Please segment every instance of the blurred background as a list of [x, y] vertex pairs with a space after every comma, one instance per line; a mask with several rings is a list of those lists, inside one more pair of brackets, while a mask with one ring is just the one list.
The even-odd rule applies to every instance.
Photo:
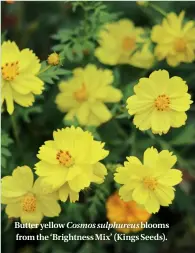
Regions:
[[[44, 222], [53, 221], [57, 223], [64, 223], [71, 221], [78, 223], [104, 223], [108, 221], [108, 199], [118, 190], [112, 179], [112, 174], [117, 164], [122, 163], [126, 157], [132, 154], [141, 158], [145, 149], [153, 145], [159, 149], [170, 149], [178, 156], [177, 168], [182, 170], [184, 174], [184, 179], [181, 185], [176, 188], [176, 197], [173, 204], [168, 208], [161, 208], [159, 213], [150, 217], [149, 223], [169, 223], [170, 229], [146, 229], [137, 234], [144, 233], [148, 235], [154, 235], [158, 233], [165, 233], [168, 239], [166, 242], [156, 241], [121, 241], [117, 243], [110, 241], [71, 241], [67, 243], [60, 241], [15, 241], [16, 232], [25, 235], [36, 235], [40, 229], [14, 229], [13, 219], [8, 219], [2, 205], [2, 253], [105, 253], [109, 252], [122, 253], [195, 253], [195, 161], [194, 157], [195, 151], [195, 108], [193, 104], [188, 114], [189, 118], [186, 126], [169, 132], [166, 136], [158, 137], [151, 136], [135, 129], [126, 114], [114, 117], [112, 120], [96, 129], [91, 129], [96, 139], [106, 141], [106, 148], [112, 151], [105, 162], [111, 172], [106, 179], [105, 183], [99, 186], [93, 186], [88, 190], [81, 193], [79, 202], [73, 204], [69, 203], [62, 203], [62, 212], [58, 218], [52, 219], [44, 219]], [[97, 45], [94, 35], [102, 24], [124, 18], [132, 19], [136, 26], [150, 27], [162, 21], [162, 16], [152, 8], [145, 8], [132, 1], [104, 2], [87, 2], [88, 9], [79, 2], [57, 1], [1, 1], [1, 40], [12, 40], [16, 42], [20, 49], [31, 48], [42, 61], [46, 60], [49, 54], [55, 51], [63, 51], [65, 58], [62, 69], [71, 70], [79, 66], [84, 66], [88, 63], [93, 63], [99, 66], [112, 69], [115, 76], [115, 85], [123, 91], [124, 98], [119, 107], [124, 108], [126, 98], [132, 94], [133, 85], [137, 82], [140, 77], [147, 76], [155, 69], [167, 69], [171, 75], [177, 75], [186, 80], [189, 86], [189, 91], [194, 101], [195, 87], [195, 63], [183, 64], [176, 68], [172, 68], [164, 62], [159, 63], [149, 70], [145, 70], [126, 65], [120, 65], [112, 67], [100, 64], [93, 54], [94, 49]], [[2, 121], [2, 176], [10, 175], [15, 167], [26, 164], [32, 168], [37, 161], [36, 155], [40, 146], [47, 140], [52, 139], [53, 130], [64, 127], [67, 123], [63, 121], [64, 115], [56, 107], [54, 102], [58, 89], [57, 85], [60, 78], [66, 78], [62, 74], [47, 84], [44, 93], [36, 99], [34, 106], [29, 108], [22, 108], [16, 105], [15, 114], [15, 124], [10, 120], [10, 116], [4, 110], [1, 115]], [[166, 12], [174, 12], [178, 13], [182, 10], [186, 10], [186, 19], [195, 20], [195, 1], [178, 1], [152, 2]], [[45, 229], [42, 234], [56, 233], [65, 235], [69, 233], [80, 235], [100, 233], [109, 234], [108, 230], [102, 229]], [[87, 25], [89, 38], [83, 44], [83, 37], [87, 35], [82, 29], [84, 21]], [[69, 42], [70, 35], [77, 40]], [[61, 35], [60, 30], [67, 31], [66, 34]], [[134, 231], [127, 235], [137, 235]]]

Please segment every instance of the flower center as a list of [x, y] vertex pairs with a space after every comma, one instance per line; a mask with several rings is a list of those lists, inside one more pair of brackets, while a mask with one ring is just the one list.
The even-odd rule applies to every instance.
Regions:
[[153, 178], [149, 177], [145, 177], [143, 181], [145, 188], [146, 188], [150, 190], [155, 190], [158, 184], [157, 180]]
[[86, 89], [85, 84], [82, 84], [82, 87], [78, 90], [75, 92], [74, 91], [74, 96], [76, 100], [80, 103], [81, 103], [87, 100], [88, 95]]
[[65, 166], [69, 168], [70, 167], [73, 165], [74, 161], [72, 157], [68, 151], [63, 151], [61, 150], [57, 153], [56, 158], [59, 162], [60, 164]]
[[11, 81], [15, 79], [15, 78], [19, 73], [18, 69], [19, 70], [18, 62], [19, 63], [18, 61], [14, 62], [3, 64], [5, 65], [1, 67], [2, 75], [3, 79], [7, 81]]
[[122, 46], [123, 50], [127, 51], [131, 50], [135, 47], [136, 41], [134, 37], [130, 37], [128, 36], [124, 38], [122, 44]]
[[186, 45], [187, 47], [186, 41], [182, 38], [180, 38], [176, 40], [174, 44], [175, 50], [178, 52], [184, 52], [186, 49]]
[[36, 199], [34, 195], [32, 194], [29, 194], [25, 195], [22, 201], [22, 210], [26, 212], [29, 212], [30, 213], [35, 211], [36, 209]]
[[154, 103], [156, 108], [157, 108], [158, 111], [164, 111], [168, 109], [169, 109], [170, 102], [170, 98], [166, 95], [162, 94], [164, 95], [160, 95], [156, 98]]

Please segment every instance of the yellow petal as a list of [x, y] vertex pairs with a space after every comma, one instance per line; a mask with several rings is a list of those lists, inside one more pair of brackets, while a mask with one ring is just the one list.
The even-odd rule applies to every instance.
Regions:
[[24, 74], [21, 73], [13, 80], [11, 84], [13, 89], [17, 92], [24, 95], [32, 92], [33, 93], [37, 95], [41, 94], [44, 88], [44, 83], [37, 77], [31, 74], [24, 73]]
[[75, 179], [69, 181], [68, 183], [72, 191], [78, 192], [82, 190], [87, 187], [89, 187], [90, 183], [90, 179], [89, 179], [88, 175], [84, 174], [82, 174], [78, 176], [74, 178]]
[[58, 160], [56, 158], [57, 152], [58, 151], [50, 147], [48, 147], [45, 145], [44, 145], [40, 147], [39, 154], [37, 156], [39, 159], [52, 164], [57, 164], [55, 165], [59, 164]]
[[156, 167], [156, 162], [159, 156], [157, 149], [156, 149], [152, 147], [147, 149], [146, 150], [144, 153], [144, 165], [149, 166], [147, 167], [152, 168]]
[[173, 127], [177, 128], [182, 126], [186, 124], [187, 116], [188, 115], [184, 112], [171, 111], [170, 113], [171, 125]]
[[158, 182], [163, 185], [169, 186], [173, 186], [179, 184], [182, 180], [182, 172], [180, 170], [174, 169], [169, 170], [164, 176], [163, 176], [158, 179]]
[[34, 177], [31, 169], [27, 166], [20, 166], [22, 167], [17, 167], [13, 172], [12, 174], [13, 178], [13, 179], [17, 184], [19, 186], [25, 190], [27, 192], [31, 190], [33, 185]]
[[71, 191], [68, 185], [69, 184], [64, 184], [61, 188], [60, 186], [59, 193], [59, 199], [64, 202], [68, 199], [69, 193]]
[[13, 94], [13, 98], [16, 103], [24, 107], [28, 107], [33, 105], [31, 104], [33, 104], [35, 99], [34, 98], [33, 94], [31, 93], [24, 95], [21, 94], [13, 90], [12, 89]]
[[188, 94], [186, 94], [181, 97], [171, 99], [170, 108], [174, 110], [182, 112], [186, 111], [190, 108], [191, 100], [190, 101], [191, 96]]
[[19, 71], [22, 72], [26, 72], [34, 74], [37, 74], [39, 72], [41, 65], [39, 59], [37, 57], [31, 50], [27, 49], [23, 49], [20, 53], [19, 58]]
[[11, 217], [17, 218], [21, 216], [21, 211], [22, 213], [21, 207], [21, 203], [19, 202], [15, 203], [11, 203], [7, 205], [5, 211], [9, 218], [13, 218]]
[[165, 111], [160, 111], [154, 110], [152, 114], [152, 119], [151, 117], [152, 123], [151, 121], [152, 129], [153, 133], [157, 133], [162, 134], [162, 133], [166, 134], [169, 130], [171, 125], [170, 124], [170, 117], [169, 112]]
[[2, 91], [2, 96], [4, 100], [5, 98], [8, 113], [11, 114], [13, 113], [14, 109], [14, 102], [12, 90], [10, 86], [11, 85], [6, 82], [7, 83], [3, 86]]
[[159, 175], [165, 174], [167, 173], [169, 169], [173, 167], [177, 160], [177, 157], [171, 154], [173, 153], [168, 151], [169, 150], [164, 150], [159, 153], [158, 158], [156, 162], [156, 166], [155, 175], [157, 176], [161, 176]]
[[145, 206], [145, 209], [150, 213], [157, 213], [159, 211], [160, 207], [159, 201], [158, 200], [153, 192], [149, 192], [149, 195], [144, 206]]
[[40, 196], [39, 195], [38, 200], [40, 208], [40, 209], [44, 216], [51, 217], [59, 216], [60, 212], [61, 212], [61, 208], [56, 199], [51, 193], [50, 195]]
[[96, 99], [99, 99], [106, 103], [112, 103], [120, 101], [122, 97], [122, 92], [120, 90], [110, 86], [105, 86], [107, 87], [103, 87], [99, 89], [98, 90], [96, 95]]
[[119, 190], [119, 194], [121, 199], [125, 201], [125, 202], [133, 200], [132, 199], [132, 190], [133, 189], [129, 188], [129, 185], [126, 185], [122, 186]]
[[149, 78], [154, 82], [156, 86], [156, 91], [157, 89], [160, 94], [158, 95], [164, 94], [166, 92], [168, 81], [169, 83], [169, 72], [165, 70], [157, 70], [159, 71], [154, 71], [150, 74]]
[[141, 161], [136, 157], [134, 156], [130, 156], [125, 158], [129, 161], [130, 164], [133, 164], [142, 165]]
[[24, 223], [39, 224], [40, 224], [42, 219], [43, 219], [43, 215], [41, 211], [39, 206], [37, 204], [36, 211], [32, 212], [25, 212], [23, 211], [21, 215], [21, 222]]
[[135, 188], [132, 194], [132, 197], [134, 201], [140, 204], [144, 204], [146, 201], [148, 197], [149, 193], [147, 189], [141, 184], [139, 186]]
[[101, 163], [99, 162], [94, 165], [93, 166], [93, 173], [91, 181], [97, 183], [103, 183], [105, 176], [106, 174], [107, 176], [107, 171], [106, 167]]
[[154, 193], [156, 196], [160, 205], [165, 206], [167, 206], [171, 204], [173, 199], [174, 199], [174, 191], [172, 187], [163, 185], [157, 185], [159, 186], [155, 189]]
[[1, 64], [4, 65], [6, 63], [12, 62], [16, 62], [19, 58], [19, 54], [20, 52], [15, 42], [8, 41], [4, 41], [6, 42], [3, 42], [1, 50], [2, 55], [1, 58], [1, 62], [2, 60]]
[[108, 109], [104, 104], [100, 102], [98, 102], [94, 103], [91, 107], [91, 111], [98, 119], [100, 123], [101, 124], [108, 121], [112, 118], [112, 114], [111, 113]]
[[143, 112], [144, 113], [148, 111], [146, 110], [150, 110], [153, 106], [153, 101], [143, 100], [145, 99], [139, 99], [139, 97], [135, 95], [132, 96], [127, 99], [127, 108], [130, 115], [132, 115], [136, 113], [140, 113], [139, 114]]
[[154, 109], [152, 108], [150, 108], [150, 109], [141, 113], [136, 114], [134, 117], [133, 121], [134, 125], [142, 131], [148, 130], [151, 126], [151, 121]]

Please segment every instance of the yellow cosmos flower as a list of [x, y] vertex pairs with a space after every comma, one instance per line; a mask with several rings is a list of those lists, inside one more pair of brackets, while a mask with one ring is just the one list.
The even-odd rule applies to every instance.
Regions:
[[152, 32], [151, 37], [153, 41], [157, 43], [155, 50], [155, 54], [159, 60], [166, 59], [168, 64], [171, 66], [176, 66], [183, 62], [188, 63], [194, 61], [195, 57], [195, 21], [189, 21], [184, 23], [184, 17], [185, 13], [183, 10], [178, 16], [174, 13], [169, 13], [166, 18], [163, 19], [162, 24], [154, 26]]
[[107, 200], [106, 204], [107, 216], [108, 219], [111, 224], [115, 223], [118, 224], [135, 224], [139, 226], [139, 228], [116, 228], [117, 231], [125, 233], [133, 232], [137, 232], [143, 230], [141, 226], [141, 222], [144, 223], [148, 221], [151, 216], [146, 210], [138, 206], [135, 201], [124, 202], [124, 201], [120, 199], [118, 193], [114, 193], [114, 194], [110, 196]]
[[151, 128], [153, 133], [158, 134], [167, 133], [171, 127], [177, 128], [186, 124], [187, 116], [185, 112], [190, 108], [191, 100], [191, 96], [187, 93], [188, 89], [186, 82], [179, 77], [175, 76], [169, 79], [169, 73], [165, 70], [158, 70], [160, 71], [155, 71], [147, 78], [141, 78], [138, 83], [134, 88], [135, 95], [132, 96], [127, 99], [127, 108], [130, 115], [135, 115], [133, 121], [137, 128], [143, 131]]
[[157, 150], [152, 147], [146, 150], [144, 154], [144, 160], [143, 165], [139, 159], [133, 156], [127, 157], [128, 162], [124, 162], [124, 167], [118, 167], [116, 171], [115, 177], [115, 181], [120, 184], [123, 184], [119, 191], [120, 197], [125, 201], [129, 201], [133, 200], [144, 207], [149, 213], [154, 213], [159, 212], [160, 206], [169, 206], [172, 202], [174, 198], [174, 186], [178, 184], [182, 181], [182, 172], [176, 169], [171, 169], [177, 160], [176, 156], [173, 156], [171, 152], [164, 150], [159, 153]]
[[43, 89], [43, 82], [36, 76], [40, 69], [40, 65], [39, 60], [32, 51], [28, 49], [23, 49], [21, 52], [14, 42], [7, 41], [2, 44], [1, 53], [2, 51], [1, 60], [1, 67], [2, 99], [2, 103], [6, 100], [7, 109], [8, 113], [12, 114], [14, 110], [14, 102], [24, 107], [28, 107], [32, 105], [34, 101], [34, 94], [41, 94]]
[[103, 123], [111, 119], [112, 115], [104, 103], [111, 103], [118, 102], [122, 98], [122, 94], [120, 90], [113, 87], [111, 85], [113, 81], [113, 73], [109, 70], [105, 70], [99, 69], [94, 65], [89, 64], [84, 68], [76, 68], [73, 72], [74, 77], [65, 82], [61, 82], [59, 86], [60, 92], [57, 96], [56, 101], [58, 108], [63, 112], [68, 112], [64, 119], [73, 120], [75, 116], [76, 116], [80, 124], [85, 125], [89, 125], [98, 126]]
[[[149, 61], [153, 62], [153, 58], [150, 53], [148, 47], [146, 51], [146, 46], [139, 52], [137, 54], [132, 61], [130, 60], [132, 56], [140, 47], [140, 43], [144, 43], [146, 41], [142, 37], [145, 33], [144, 29], [140, 28], [141, 27], [136, 28], [132, 21], [125, 19], [120, 20], [120, 21], [105, 25], [100, 32], [99, 37], [99, 41], [100, 47], [96, 48], [95, 54], [99, 61], [105, 64], [113, 65], [120, 64], [131, 64], [136, 62], [140, 67], [145, 68], [145, 64], [139, 63], [137, 61], [143, 58]], [[138, 59], [135, 58], [138, 57]]]
[[2, 203], [7, 205], [5, 210], [7, 214], [10, 218], [13, 217], [17, 218], [20, 217], [22, 223], [26, 223], [39, 224], [44, 216], [51, 217], [58, 216], [61, 210], [60, 206], [57, 202], [57, 198], [55, 193], [46, 194], [41, 186], [40, 178], [33, 183], [33, 174], [30, 168], [26, 166], [21, 166], [23, 167], [18, 167], [13, 171], [12, 176], [7, 176], [2, 179], [2, 184], [1, 188], [2, 192]]
[[103, 149], [104, 143], [94, 140], [92, 135], [88, 132], [81, 129], [81, 128], [68, 127], [54, 132], [54, 140], [50, 141], [46, 141], [39, 151], [38, 157], [41, 161], [36, 164], [36, 174], [43, 178], [43, 180], [51, 189], [51, 191], [59, 190], [59, 197], [62, 201], [66, 201], [69, 195], [71, 202], [78, 200], [78, 193], [85, 188], [90, 186], [90, 182], [101, 183], [104, 181], [104, 177], [107, 173], [105, 166], [101, 163], [99, 161], [106, 157], [109, 152]]

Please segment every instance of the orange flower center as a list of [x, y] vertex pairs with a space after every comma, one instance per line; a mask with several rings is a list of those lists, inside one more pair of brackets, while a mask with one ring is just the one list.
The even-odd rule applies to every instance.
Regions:
[[128, 36], [124, 38], [122, 43], [122, 47], [124, 51], [128, 51], [133, 49], [135, 47], [136, 41], [134, 37], [130, 37]]
[[146, 188], [150, 190], [155, 190], [158, 184], [157, 180], [153, 178], [149, 177], [145, 177], [143, 181], [145, 188]]
[[157, 108], [158, 111], [164, 111], [169, 109], [170, 102], [170, 98], [166, 95], [162, 94], [164, 95], [160, 95], [156, 98], [154, 103], [156, 108]]
[[26, 212], [29, 212], [30, 213], [35, 211], [36, 209], [36, 199], [34, 195], [32, 194], [29, 194], [25, 195], [22, 201], [22, 210]]
[[68, 151], [63, 151], [61, 150], [57, 153], [56, 158], [59, 162], [60, 164], [66, 166], [68, 168], [72, 166], [74, 162], [74, 161], [72, 157]]
[[174, 44], [174, 47], [177, 52], [184, 52], [186, 49], [187, 45], [186, 41], [182, 38], [180, 38], [176, 40]]
[[6, 63], [1, 67], [2, 75], [3, 79], [7, 81], [11, 81], [14, 80], [19, 73], [18, 69], [19, 70], [18, 62], [19, 63], [17, 60], [16, 62]]
[[74, 91], [74, 96], [76, 100], [80, 103], [81, 103], [87, 100], [88, 95], [86, 89], [85, 84], [82, 84], [82, 87], [78, 90], [75, 92]]

